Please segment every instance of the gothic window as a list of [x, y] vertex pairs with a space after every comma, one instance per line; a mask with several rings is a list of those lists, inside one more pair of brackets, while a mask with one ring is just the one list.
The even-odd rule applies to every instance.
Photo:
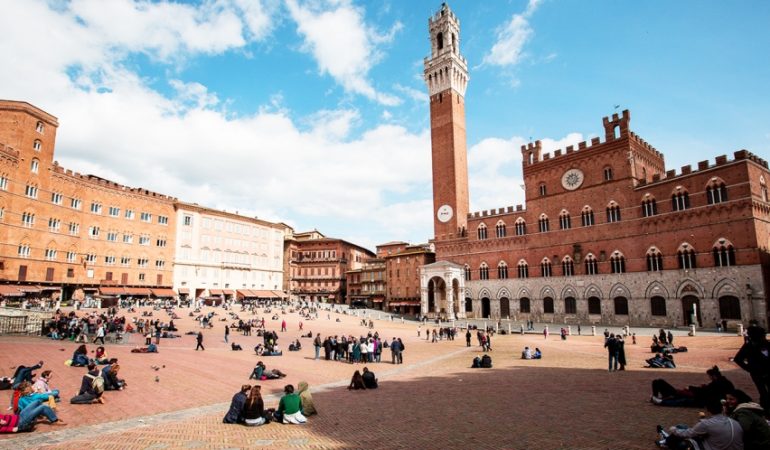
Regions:
[[611, 181], [613, 178], [613, 172], [611, 167], [605, 167], [604, 170], [604, 180], [607, 181]]
[[486, 263], [482, 263], [479, 270], [480, 274], [480, 280], [488, 280], [489, 278], [489, 268], [487, 264]]
[[735, 265], [735, 253], [734, 248], [731, 243], [730, 243], [724, 239], [720, 239], [715, 245], [712, 250], [714, 261], [714, 266], [719, 267], [727, 267]]
[[526, 223], [523, 218], [518, 218], [516, 222], [515, 223], [515, 233], [517, 236], [521, 236], [526, 234]]
[[657, 214], [657, 209], [656, 200], [653, 198], [647, 198], [641, 203], [642, 213], [642, 217], [649, 217], [653, 216]]
[[719, 298], [719, 309], [721, 318], [726, 319], [741, 320], [740, 302], [738, 298], [731, 296], [724, 296]]
[[543, 305], [544, 313], [549, 314], [553, 314], [554, 312], [554, 302], [552, 297], [545, 297], [543, 300]]
[[564, 230], [572, 228], [571, 227], [571, 219], [569, 213], [565, 210], [563, 210], [560, 214], [559, 218], [560, 228], [560, 229]]
[[665, 298], [659, 296], [655, 296], [650, 299], [651, 316], [666, 316], [667, 314], [666, 306], [666, 302]]
[[593, 254], [587, 254], [585, 261], [585, 273], [588, 275], [594, 275], [598, 274], [598, 262]]
[[628, 315], [628, 301], [626, 297], [616, 297], [614, 300], [614, 309], [616, 315]]
[[591, 314], [596, 315], [600, 315], [601, 313], [601, 303], [600, 299], [594, 296], [588, 298], [588, 313]]
[[539, 192], [540, 196], [545, 196], [547, 192], [546, 187], [547, 186], [543, 183], [542, 182], [539, 186]]
[[562, 272], [563, 276], [567, 277], [574, 276], [574, 263], [572, 259], [568, 256], [567, 257], [566, 255], [562, 261]]
[[467, 265], [465, 265], [464, 269], [465, 275], [465, 279], [466, 281], [470, 281], [472, 279], [471, 276], [471, 270], [469, 266]]
[[607, 223], [612, 223], [617, 222], [621, 220], [620, 208], [615, 202], [611, 202], [606, 208], [607, 218]]
[[653, 247], [649, 249], [646, 256], [647, 264], [647, 270], [651, 272], [663, 271], [662, 254], [658, 249]]
[[551, 277], [552, 275], [552, 265], [549, 259], [548, 258], [544, 258], [540, 265], [541, 267], [541, 276], [544, 277]]
[[487, 238], [487, 229], [486, 225], [482, 223], [483, 224], [480, 224], [477, 230], [478, 239], [481, 240], [486, 240]]
[[573, 297], [567, 297], [564, 299], [565, 313], [568, 314], [576, 314], [577, 312], [576, 299]]
[[616, 251], [613, 254], [610, 259], [611, 267], [611, 273], [616, 274], [625, 273], [625, 259], [623, 255]]
[[672, 207], [673, 211], [681, 211], [689, 208], [690, 206], [689, 195], [687, 191], [681, 190], [680, 187], [672, 196]]
[[591, 208], [586, 205], [581, 213], [581, 224], [583, 227], [592, 226], [594, 225], [594, 214]]
[[521, 260], [518, 264], [518, 278], [524, 279], [528, 278], [529, 274], [528, 273], [528, 265], [525, 260]]
[[679, 269], [693, 269], [697, 267], [696, 262], [696, 253], [692, 247], [688, 243], [683, 243], [680, 247], [677, 253], [678, 265]]
[[440, 32], [436, 35], [437, 46], [437, 50], [442, 50], [444, 45], [443, 38], [443, 34], [444, 33]]
[[506, 226], [504, 222], [503, 221], [499, 221], [496, 226], [496, 237], [498, 238], [502, 238], [506, 237]]
[[524, 297], [520, 299], [520, 312], [523, 313], [530, 313], [530, 299], [525, 297]]
[[539, 230], [541, 233], [550, 231], [549, 230], [549, 222], [548, 218], [545, 214], [541, 214], [539, 221], [538, 219]]
[[706, 189], [707, 199], [707, 203], [708, 205], [725, 202], [728, 200], [727, 193], [727, 189], [725, 184], [722, 180], [714, 179], [711, 183]]
[[503, 261], [501, 261], [498, 265], [498, 279], [507, 279], [508, 277], [508, 271], [507, 264]]

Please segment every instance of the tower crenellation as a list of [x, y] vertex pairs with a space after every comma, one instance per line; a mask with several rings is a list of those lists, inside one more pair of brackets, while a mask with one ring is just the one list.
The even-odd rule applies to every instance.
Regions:
[[444, 2], [439, 12], [429, 19], [429, 29], [431, 45], [431, 56], [424, 59], [424, 78], [429, 90], [429, 94], [431, 97], [451, 88], [464, 97], [469, 78], [466, 59], [460, 54], [460, 21]]

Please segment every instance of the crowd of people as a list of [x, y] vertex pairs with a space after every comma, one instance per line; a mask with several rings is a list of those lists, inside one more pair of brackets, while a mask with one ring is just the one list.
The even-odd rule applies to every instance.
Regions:
[[355, 337], [351, 334], [347, 336], [343, 335], [328, 336], [323, 340], [319, 332], [315, 337], [313, 343], [316, 360], [320, 359], [321, 350], [323, 350], [325, 360], [331, 360], [355, 364], [378, 363], [382, 362], [382, 354], [387, 347], [390, 351], [392, 364], [402, 364], [405, 346], [401, 338], [393, 337], [391, 341], [381, 339], [377, 330], [373, 334], [370, 330], [366, 336]]
[[280, 398], [277, 408], [265, 408], [264, 401], [261, 394], [261, 386], [257, 385], [253, 386], [247, 384], [242, 386], [240, 391], [233, 396], [229, 409], [223, 419], [223, 423], [232, 424], [241, 424], [247, 426], [258, 426], [274, 421], [285, 424], [302, 424], [307, 422], [307, 417], [317, 413], [307, 382], [302, 381], [298, 383], [296, 391], [293, 385], [289, 384], [284, 387], [284, 395]]

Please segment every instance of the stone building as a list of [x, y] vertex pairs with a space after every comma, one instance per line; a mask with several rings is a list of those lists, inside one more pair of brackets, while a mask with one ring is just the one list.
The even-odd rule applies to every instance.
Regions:
[[526, 204], [469, 213], [465, 133], [464, 98], [468, 77], [466, 64], [459, 51], [459, 20], [445, 4], [429, 22], [431, 57], [425, 59], [425, 77], [430, 96], [434, 207], [434, 240], [437, 262], [423, 267], [421, 278], [421, 309], [427, 316], [502, 318], [566, 323], [663, 326], [696, 325], [714, 327], [717, 321], [746, 324], [753, 319], [767, 326], [768, 247], [770, 243], [770, 207], [766, 186], [770, 179], [767, 162], [743, 149], [735, 152], [732, 157], [722, 156], [674, 171], [666, 168], [663, 155], [631, 130], [629, 111], [603, 118], [604, 137], [546, 154], [538, 141], [521, 147]]

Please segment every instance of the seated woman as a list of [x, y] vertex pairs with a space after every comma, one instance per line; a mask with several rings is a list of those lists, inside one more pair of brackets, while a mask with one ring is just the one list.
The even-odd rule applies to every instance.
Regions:
[[261, 344], [257, 344], [254, 349], [255, 352], [257, 356], [261, 356], [263, 355], [265, 350], [263, 345]]
[[259, 380], [285, 378], [286, 374], [277, 369], [267, 370], [266, 367], [262, 361], [258, 361], [257, 364], [249, 378], [249, 380], [253, 378]]
[[170, 320], [169, 324], [167, 328], [167, 331], [174, 332], [179, 330], [176, 328], [173, 320]]
[[542, 359], [542, 353], [540, 349], [538, 348], [536, 348], [534, 353], [532, 357], [532, 359]]
[[374, 389], [378, 388], [378, 381], [374, 373], [367, 368], [368, 367], [364, 367], [363, 370], [362, 377], [364, 384], [367, 389]]
[[528, 359], [526, 360], [532, 359], [532, 356], [530, 348], [528, 346], [524, 348], [521, 355], [521, 359]]
[[308, 383], [304, 381], [298, 382], [298, 393], [301, 400], [302, 408], [302, 414], [307, 417], [311, 415], [318, 414], [316, 409], [310, 392]]
[[656, 353], [654, 357], [646, 360], [648, 367], [653, 368], [676, 368], [675, 364], [673, 360], [673, 356], [669, 354]]
[[265, 423], [265, 418], [264, 403], [261, 394], [261, 386], [255, 385], [250, 390], [248, 396], [244, 405], [242, 415], [244, 424], [247, 426], [258, 426]]
[[349, 390], [365, 390], [366, 386], [364, 382], [363, 377], [360, 371], [356, 370], [353, 375], [351, 379], [350, 385], [348, 387]]
[[305, 423], [308, 421], [302, 413], [302, 406], [300, 396], [294, 393], [294, 387], [291, 385], [286, 385], [284, 389], [285, 395], [280, 399], [278, 409], [276, 413], [277, 418], [280, 418], [281, 422], [285, 424], [300, 424]]
[[76, 367], [83, 367], [87, 366], [89, 362], [88, 353], [87, 349], [85, 344], [81, 344], [75, 351], [73, 354], [71, 366]]
[[19, 388], [19, 397], [15, 412], [19, 413], [35, 401], [39, 401], [43, 403], [49, 402], [49, 406], [53, 404], [52, 401], [54, 397], [51, 393], [38, 393], [34, 392], [32, 385], [25, 381]]
[[234, 351], [242, 351], [242, 347], [234, 342], [232, 343], [231, 344], [231, 350]]
[[38, 400], [32, 402], [23, 410], [16, 415], [0, 415], [0, 433], [13, 433], [33, 430], [38, 417], [45, 416], [51, 425], [66, 425], [66, 423], [58, 418], [56, 414], [50, 406]]
[[125, 380], [119, 378], [118, 374], [120, 369], [120, 365], [116, 363], [110, 365], [110, 367], [106, 373], [103, 372], [103, 376], [104, 380], [105, 390], [123, 390], [126, 386]]
[[717, 366], [714, 366], [706, 371], [710, 379], [709, 383], [698, 386], [689, 386], [683, 389], [677, 389], [661, 378], [652, 381], [652, 393], [651, 402], [657, 405], [664, 406], [696, 406], [703, 407], [710, 401], [719, 401], [725, 398], [726, 394], [734, 390], [734, 386], [727, 378], [722, 375]]
[[56, 401], [59, 401], [59, 390], [51, 389], [49, 384], [52, 377], [52, 370], [47, 370], [41, 373], [40, 378], [36, 381], [32, 387], [34, 392], [44, 394], [52, 395]]
[[105, 350], [104, 346], [99, 346], [96, 350], [94, 358], [94, 362], [99, 365], [102, 364], [106, 364], [110, 361], [109, 360], [106, 356]]

